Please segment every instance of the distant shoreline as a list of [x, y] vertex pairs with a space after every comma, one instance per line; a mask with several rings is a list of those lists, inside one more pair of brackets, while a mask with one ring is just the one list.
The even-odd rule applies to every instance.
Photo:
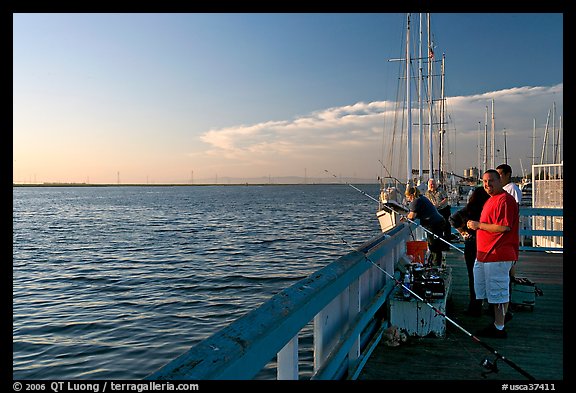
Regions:
[[[337, 183], [333, 182], [329, 183], [325, 183], [247, 183], [213, 184], [208, 183], [198, 184], [192, 184], [172, 183], [142, 184], [131, 183], [123, 184], [98, 184], [76, 183], [49, 183], [27, 184], [21, 184], [13, 183], [13, 188], [20, 187], [193, 187], [216, 186], [302, 186], [325, 185], [346, 185], [346, 183]], [[377, 183], [353, 183], [356, 184], [379, 184]]]

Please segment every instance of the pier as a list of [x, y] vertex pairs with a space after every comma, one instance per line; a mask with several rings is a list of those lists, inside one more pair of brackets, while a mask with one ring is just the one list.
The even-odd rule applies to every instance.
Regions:
[[[463, 253], [455, 248], [445, 254], [451, 277], [446, 305], [446, 323], [441, 336], [410, 337], [398, 347], [389, 347], [381, 340], [384, 331], [391, 326], [390, 301], [398, 287], [400, 271], [396, 269], [398, 263], [406, 258], [406, 241], [420, 237], [419, 228], [403, 223], [384, 234], [380, 234], [337, 260], [280, 292], [258, 307], [188, 350], [148, 376], [148, 380], [258, 379], [261, 371], [274, 371], [278, 380], [312, 379], [317, 380], [442, 380], [465, 381], [496, 380], [533, 382], [538, 381], [563, 381], [564, 375], [563, 248], [525, 246], [521, 249], [515, 277], [530, 279], [544, 294], [536, 297], [533, 307], [514, 307], [514, 318], [507, 324], [508, 337], [504, 339], [475, 337], [476, 331], [492, 322], [491, 316], [470, 317], [463, 314], [469, 300], [468, 279]], [[529, 236], [563, 236], [563, 230], [543, 228], [522, 229], [520, 233]], [[528, 215], [563, 215], [554, 209], [525, 209]], [[301, 372], [302, 354], [314, 360], [312, 374]], [[493, 363], [492, 372], [480, 363]], [[304, 334], [308, 327], [312, 329], [311, 336]]]
[[[539, 381], [564, 380], [564, 347], [563, 254], [538, 251], [521, 251], [516, 276], [529, 278], [543, 292], [543, 296], [537, 296], [533, 310], [524, 306], [513, 307], [513, 319], [505, 326], [509, 336], [505, 339], [477, 337]], [[485, 359], [494, 361], [496, 357], [453, 324], [447, 322], [445, 338], [429, 337], [409, 337], [408, 341], [396, 347], [388, 347], [382, 342], [378, 344], [358, 376], [358, 380], [479, 380], [528, 381], [526, 377], [502, 360], [495, 361], [498, 371], [485, 374], [488, 370], [479, 364]], [[447, 263], [452, 269], [452, 287], [446, 315], [471, 334], [490, 323], [492, 318], [486, 314], [479, 317], [471, 317], [464, 314], [469, 299], [466, 267], [462, 254], [457, 251], [449, 251], [447, 255]]]

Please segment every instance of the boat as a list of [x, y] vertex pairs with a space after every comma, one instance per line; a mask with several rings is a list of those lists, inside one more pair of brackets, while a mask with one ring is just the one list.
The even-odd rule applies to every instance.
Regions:
[[532, 183], [530, 180], [526, 180], [521, 183], [520, 188], [522, 195], [520, 205], [521, 206], [531, 207], [532, 205]]
[[[420, 14], [419, 55], [411, 53], [411, 14], [407, 14], [406, 21], [406, 37], [403, 58], [388, 60], [403, 62], [401, 79], [405, 80], [405, 86], [401, 82], [398, 96], [406, 99], [399, 99], [397, 103], [397, 113], [404, 113], [406, 117], [400, 116], [395, 116], [396, 123], [393, 127], [393, 138], [384, 138], [392, 141], [387, 154], [388, 164], [392, 171], [398, 172], [393, 174], [381, 160], [380, 162], [387, 175], [379, 178], [380, 190], [378, 208], [376, 214], [382, 232], [388, 232], [399, 224], [402, 215], [408, 212], [404, 196], [404, 192], [408, 186], [417, 186], [423, 195], [427, 188], [427, 181], [431, 178], [439, 179], [441, 185], [447, 192], [449, 196], [459, 195], [450, 172], [446, 171], [443, 156], [443, 136], [446, 132], [444, 128], [444, 69], [445, 55], [441, 58], [442, 95], [440, 99], [434, 99], [433, 94], [433, 65], [436, 61], [434, 57], [434, 46], [431, 40], [430, 25], [430, 13], [426, 17], [428, 33], [427, 56], [422, 57], [422, 14]], [[418, 163], [419, 167], [417, 171], [413, 170], [412, 137], [412, 89], [416, 89], [415, 95], [418, 99], [418, 135], [419, 139]], [[422, 168], [424, 160], [424, 126], [427, 126], [428, 142], [427, 150], [428, 160], [428, 171]], [[424, 94], [417, 93], [424, 91], [422, 84], [425, 78], [427, 83], [426, 106], [423, 102]], [[418, 75], [412, 75], [412, 64], [418, 60]], [[433, 143], [435, 135], [439, 135], [440, 139], [435, 149]], [[427, 64], [427, 75], [422, 74], [423, 62]], [[438, 169], [434, 168], [434, 156], [438, 156]], [[415, 77], [418, 81], [417, 87], [412, 87], [412, 81]], [[441, 119], [435, 119], [437, 111]], [[425, 110], [428, 118], [424, 119]], [[396, 136], [397, 131], [401, 136]], [[438, 104], [438, 108], [433, 107]]]
[[380, 184], [379, 206], [376, 215], [380, 225], [382, 232], [387, 232], [400, 223], [401, 216], [409, 211], [403, 202], [404, 198], [403, 197], [405, 188], [399, 188], [398, 186], [389, 184], [387, 185], [382, 182]]

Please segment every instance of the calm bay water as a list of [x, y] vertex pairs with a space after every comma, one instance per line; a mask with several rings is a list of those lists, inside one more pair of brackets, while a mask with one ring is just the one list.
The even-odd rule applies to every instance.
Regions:
[[[311, 185], [269, 186], [90, 187], [13, 187], [13, 379], [141, 379], [282, 290], [352, 250], [341, 239], [356, 247], [379, 233], [375, 202], [346, 185]], [[357, 186], [376, 198], [378, 185]]]

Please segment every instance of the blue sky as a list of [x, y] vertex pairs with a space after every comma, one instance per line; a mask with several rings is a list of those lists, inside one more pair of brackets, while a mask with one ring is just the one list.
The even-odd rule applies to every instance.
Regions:
[[[388, 138], [385, 117], [395, 99], [399, 64], [387, 60], [401, 56], [406, 14], [364, 14], [360, 13], [312, 14], [301, 13], [287, 14], [34, 14], [13, 15], [13, 179], [17, 182], [68, 181], [72, 182], [115, 183], [119, 178], [126, 183], [210, 181], [232, 177], [240, 179], [259, 177], [322, 176], [325, 169], [341, 175], [374, 179], [379, 173], [384, 141]], [[477, 165], [478, 121], [484, 121], [485, 106], [495, 99], [496, 133], [501, 145], [503, 128], [507, 131], [508, 159], [516, 175], [521, 173], [520, 159], [527, 170], [531, 161], [534, 117], [536, 121], [538, 157], [549, 109], [556, 103], [556, 128], [563, 109], [563, 15], [550, 13], [432, 14], [432, 28], [437, 56], [446, 53], [446, 93], [450, 119], [449, 131], [450, 169], [461, 175], [465, 168]]]

